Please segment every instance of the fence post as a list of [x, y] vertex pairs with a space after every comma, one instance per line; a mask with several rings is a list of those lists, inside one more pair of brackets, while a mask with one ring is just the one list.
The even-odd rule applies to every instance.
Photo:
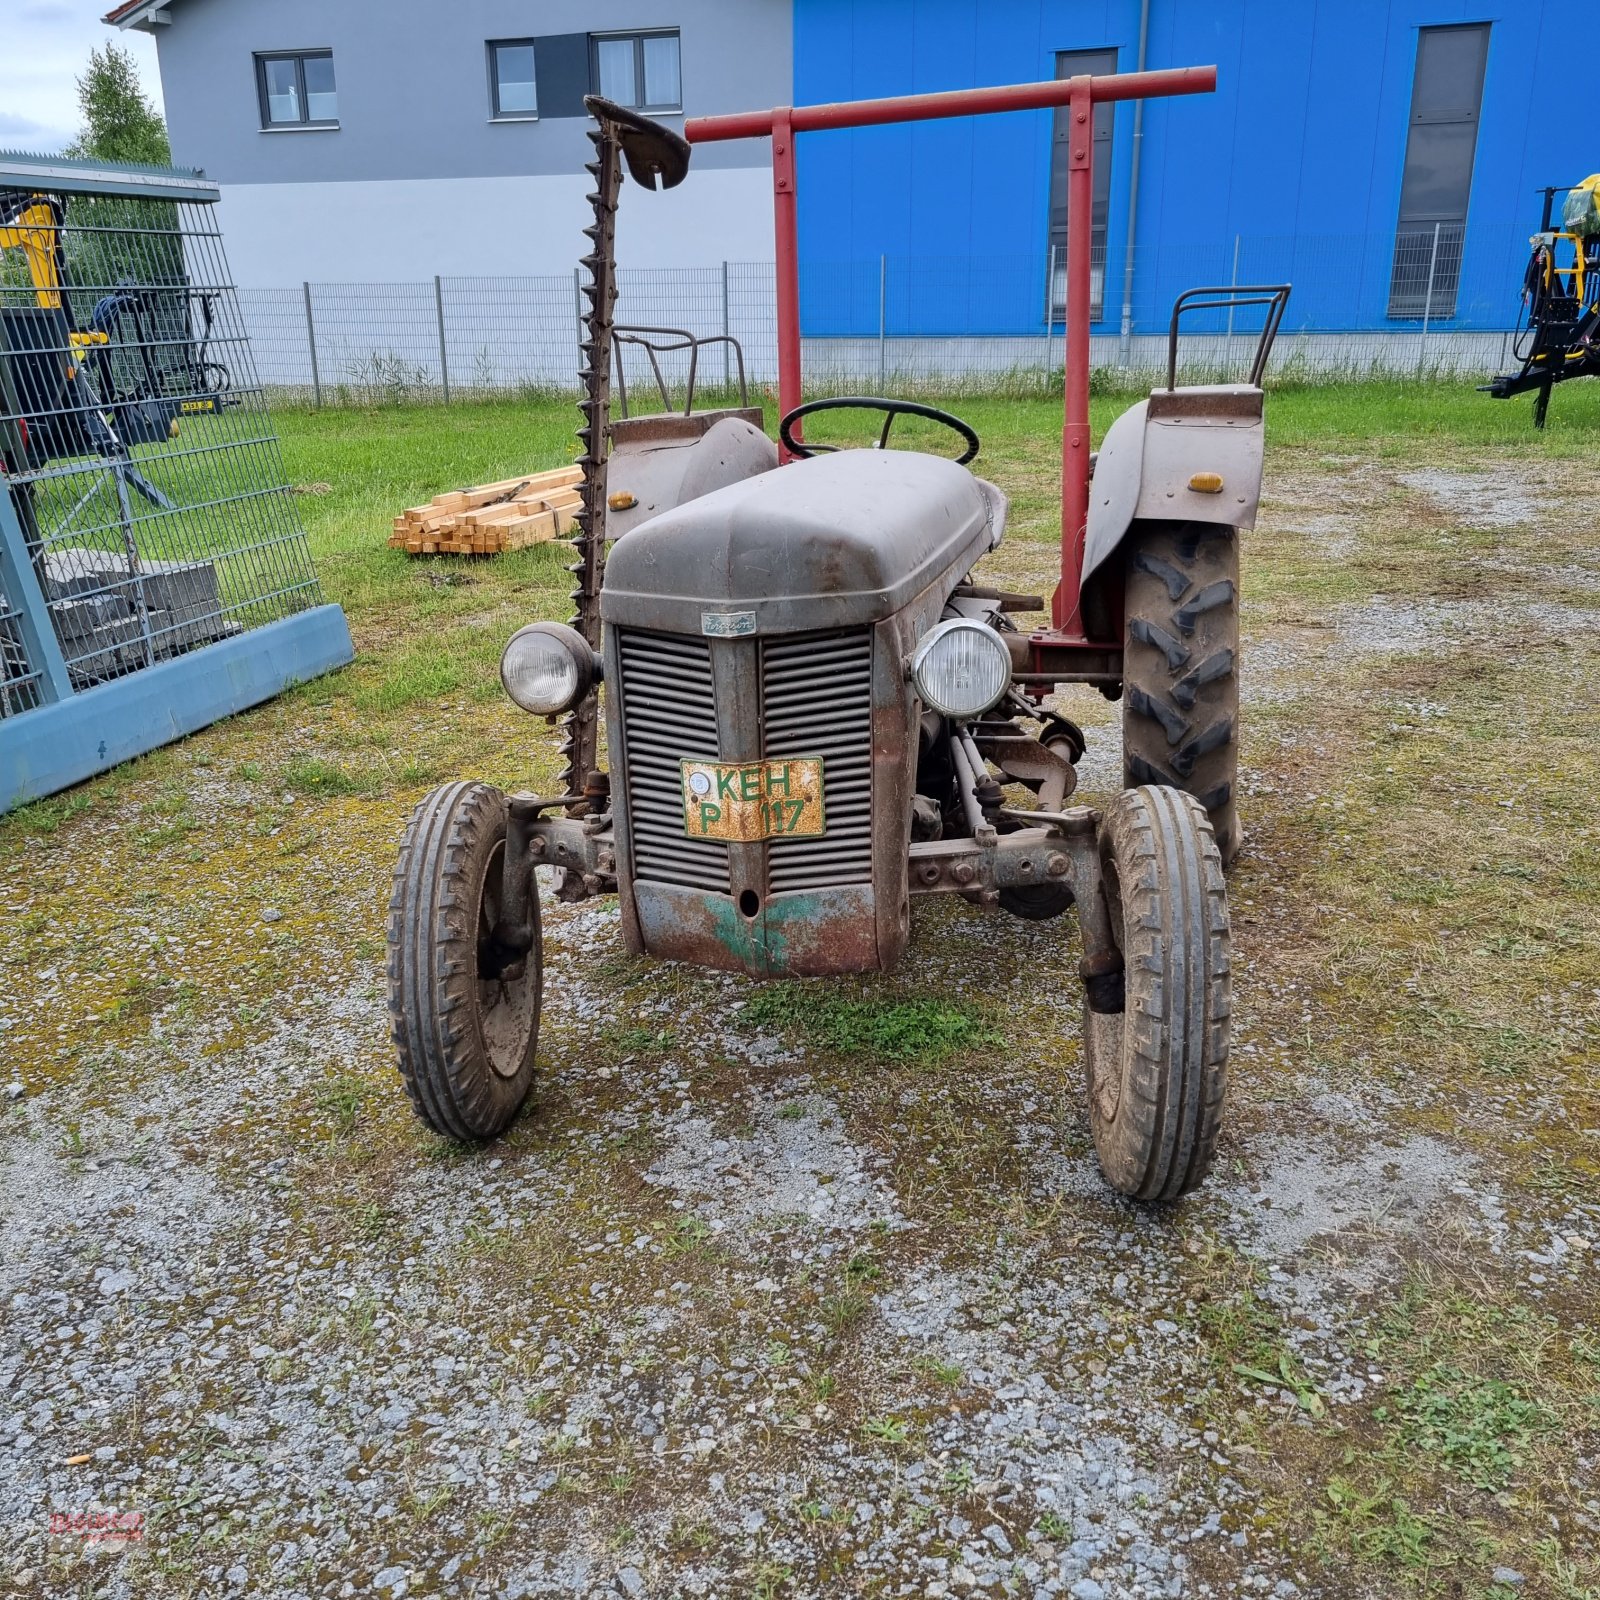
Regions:
[[304, 312], [308, 341], [315, 406], [320, 408], [322, 404], [319, 370], [316, 347], [310, 286], [308, 281], [303, 281]]
[[731, 347], [727, 341], [731, 335], [730, 318], [729, 262], [725, 259], [722, 263], [721, 289], [722, 293], [722, 320], [724, 371], [724, 391], [731, 389]]
[[887, 261], [886, 254], [880, 254], [878, 361], [878, 393], [884, 393], [886, 382], [886, 307]]
[[582, 281], [582, 269], [576, 266], [573, 273], [576, 322], [579, 353], [579, 391], [583, 393], [584, 386], [581, 375], [583, 362], [583, 349], [586, 331], [583, 304]]
[[[1238, 283], [1238, 271], [1240, 248], [1240, 235], [1236, 232], [1229, 289], [1236, 290]], [[1231, 361], [1231, 344], [1234, 332], [1234, 307], [1231, 303], [1228, 308], [1227, 322], [1228, 356]]]
[[443, 401], [447, 406], [450, 402], [450, 393], [447, 360], [446, 338], [441, 278], [436, 274], [434, 280], [441, 379]]
[[1439, 240], [1440, 223], [1436, 222], [1433, 230], [1432, 243], [1419, 350], [1417, 373], [1421, 377], [1426, 351], [1426, 341], [1431, 313], [1431, 305], [1435, 280], [1435, 272]]
[[1053, 242], [1050, 246], [1046, 294], [1046, 312], [1044, 346], [1044, 374], [1047, 385], [1052, 360], [1054, 333], [1053, 314], [1055, 281], [1058, 246]]

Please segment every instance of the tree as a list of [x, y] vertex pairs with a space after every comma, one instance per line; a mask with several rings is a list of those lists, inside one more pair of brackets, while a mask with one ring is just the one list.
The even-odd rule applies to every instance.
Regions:
[[151, 104], [140, 85], [134, 56], [113, 41], [91, 51], [89, 63], [76, 83], [84, 128], [67, 153], [75, 156], [166, 165], [172, 160], [168, 135], [162, 116]]

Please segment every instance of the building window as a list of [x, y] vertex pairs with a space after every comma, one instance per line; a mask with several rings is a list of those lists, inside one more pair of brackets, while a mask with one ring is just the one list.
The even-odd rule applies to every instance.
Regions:
[[597, 93], [619, 105], [651, 113], [681, 110], [680, 45], [678, 30], [634, 34], [591, 36], [592, 77]]
[[533, 39], [493, 41], [489, 43], [491, 94], [493, 116], [498, 119], [528, 119], [536, 117], [538, 112]]
[[262, 128], [337, 126], [337, 100], [332, 52], [319, 51], [257, 55], [256, 61]]
[[1455, 312], [1490, 30], [1488, 23], [1420, 28], [1388, 309], [1391, 318], [1452, 317]]
[[[1091, 171], [1093, 187], [1091, 218], [1091, 316], [1098, 321], [1103, 315], [1114, 106], [1109, 102], [1098, 102], [1093, 107]], [[1049, 243], [1052, 272], [1048, 290], [1050, 315], [1056, 319], [1065, 316], [1070, 109], [1062, 105], [1054, 110], [1050, 191]], [[1083, 74], [1108, 75], [1117, 72], [1116, 49], [1057, 51], [1055, 76], [1059, 81]]]

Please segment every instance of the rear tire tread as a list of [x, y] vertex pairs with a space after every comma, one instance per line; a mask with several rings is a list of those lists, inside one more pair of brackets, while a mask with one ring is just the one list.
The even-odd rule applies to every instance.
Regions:
[[1224, 864], [1232, 863], [1242, 842], [1237, 813], [1238, 691], [1238, 547], [1234, 529], [1212, 524], [1150, 522], [1131, 531], [1125, 594], [1127, 640], [1124, 664], [1124, 783], [1169, 785], [1201, 797], [1208, 808]]

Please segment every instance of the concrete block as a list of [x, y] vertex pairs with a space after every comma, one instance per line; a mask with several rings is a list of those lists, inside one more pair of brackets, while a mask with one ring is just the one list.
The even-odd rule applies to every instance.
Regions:
[[[44, 559], [46, 586], [51, 600], [69, 600], [92, 594], [103, 598], [120, 597], [130, 609], [135, 609], [128, 559], [125, 553], [83, 548], [64, 548], [47, 552]], [[141, 559], [137, 565], [137, 581], [149, 608], [179, 612], [189, 619], [217, 613], [222, 609], [215, 564], [208, 561], [181, 562]]]

